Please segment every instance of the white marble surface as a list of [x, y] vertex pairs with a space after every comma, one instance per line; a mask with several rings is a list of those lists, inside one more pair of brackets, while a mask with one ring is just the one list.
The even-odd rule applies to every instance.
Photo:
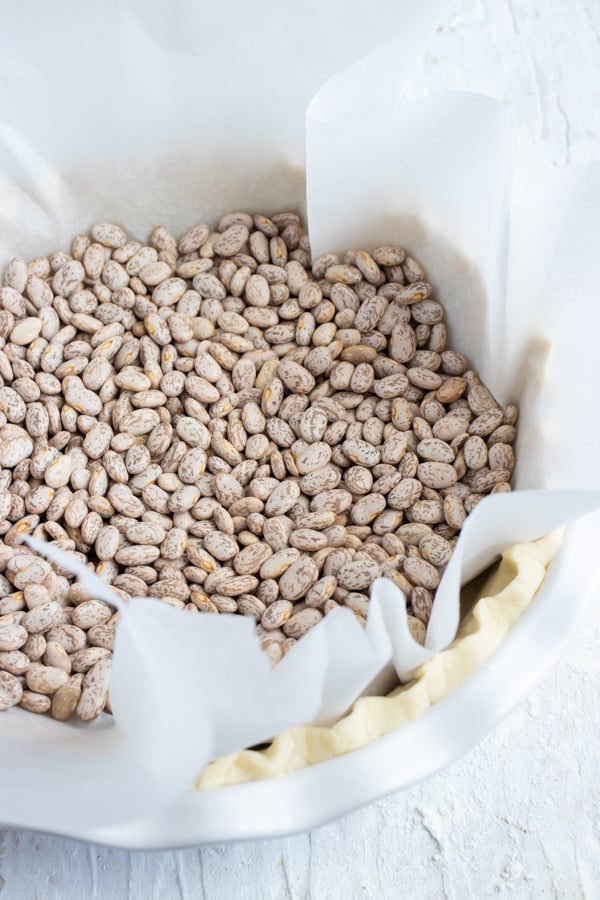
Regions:
[[[431, 780], [306, 835], [286, 839], [166, 853], [128, 853], [15, 831], [0, 831], [0, 900], [77, 900], [85, 896], [92, 898], [247, 900], [305, 900], [370, 898], [411, 900], [489, 898], [503, 893], [514, 898], [600, 898], [600, 790], [597, 779], [600, 733], [597, 698], [600, 685], [600, 597], [563, 658], [541, 686], [498, 729], [464, 759]], [[505, 99], [512, 113], [518, 151], [530, 155], [533, 147], [554, 166], [600, 158], [600, 0], [459, 0], [436, 34], [411, 87], [411, 93], [462, 87]]]

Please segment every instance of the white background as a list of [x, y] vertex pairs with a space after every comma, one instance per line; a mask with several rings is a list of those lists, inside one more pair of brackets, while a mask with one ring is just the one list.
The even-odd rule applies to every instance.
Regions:
[[[317, 900], [367, 898], [408, 900], [491, 898], [503, 893], [512, 898], [600, 898], [600, 790], [598, 780], [600, 729], [600, 599], [561, 661], [547, 679], [497, 730], [461, 761], [428, 782], [308, 834], [287, 839], [167, 853], [127, 853], [31, 834], [0, 830], [0, 900], [79, 900], [83, 897], [146, 900], [153, 898], [206, 898], [210, 900]], [[600, 158], [600, 0], [457, 0], [454, 13], [445, 18], [411, 87], [411, 94], [462, 87], [502, 98], [511, 110], [518, 152], [529, 156], [534, 150], [554, 166]]]

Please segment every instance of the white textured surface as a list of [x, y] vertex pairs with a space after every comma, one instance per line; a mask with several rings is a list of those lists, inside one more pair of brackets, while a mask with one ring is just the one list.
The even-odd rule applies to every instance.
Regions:
[[[600, 898], [600, 789], [597, 782], [600, 735], [597, 698], [600, 685], [600, 598], [562, 661], [540, 687], [502, 726], [464, 759], [430, 781], [309, 834], [284, 840], [157, 854], [113, 851], [46, 837], [8, 831], [0, 832], [0, 897], [18, 900], [77, 900], [81, 898], [191, 898], [260, 900], [342, 898], [400, 898], [408, 900], [487, 898], [503, 893], [515, 898]], [[450, 88], [475, 90], [504, 99], [512, 110], [517, 147], [525, 155], [533, 148], [554, 166], [600, 158], [600, 2], [594, 0], [462, 0], [437, 33], [411, 88], [414, 94]]]

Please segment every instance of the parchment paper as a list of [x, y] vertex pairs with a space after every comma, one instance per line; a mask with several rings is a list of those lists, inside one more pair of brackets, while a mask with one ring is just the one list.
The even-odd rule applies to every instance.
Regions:
[[[109, 825], [157, 812], [192, 782], [209, 759], [264, 740], [297, 723], [331, 722], [393, 666], [401, 679], [453, 638], [458, 622], [458, 585], [493, 561], [508, 544], [538, 537], [600, 505], [599, 479], [587, 447], [599, 427], [589, 407], [599, 314], [594, 294], [600, 266], [590, 240], [600, 224], [600, 177], [590, 169], [525, 190], [508, 217], [511, 168], [507, 122], [501, 106], [475, 94], [446, 94], [403, 105], [399, 90], [446, 3], [382, 0], [367, 7], [357, 1], [303, 4], [158, 2], [50, 3], [28, 1], [5, 11], [0, 36], [0, 263], [17, 254], [31, 257], [68, 245], [73, 235], [97, 221], [118, 221], [142, 239], [160, 221], [178, 232], [234, 207], [271, 212], [290, 206], [308, 212], [313, 252], [400, 241], [424, 264], [447, 309], [453, 347], [465, 352], [500, 400], [523, 402], [518, 449], [518, 493], [482, 501], [469, 520], [438, 593], [424, 649], [409, 637], [402, 596], [389, 582], [377, 581], [366, 631], [342, 608], [321, 622], [271, 671], [246, 617], [191, 617], [159, 602], [140, 598], [121, 610], [111, 688], [113, 714], [90, 727], [59, 723], [15, 709], [0, 716], [1, 820], [30, 825], [34, 803], [36, 827], [73, 830], [78, 824]], [[80, 573], [92, 593], [118, 603], [87, 569]], [[573, 571], [574, 590], [595, 563], [584, 559]], [[524, 491], [531, 488], [564, 488], [562, 492]]]

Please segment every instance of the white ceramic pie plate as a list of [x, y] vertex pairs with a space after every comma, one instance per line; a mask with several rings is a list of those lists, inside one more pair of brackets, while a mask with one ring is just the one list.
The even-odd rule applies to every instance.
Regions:
[[[577, 557], [593, 559], [600, 531], [600, 518], [590, 516], [572, 526], [537, 598], [498, 650], [479, 671], [417, 721], [350, 754], [279, 778], [197, 793], [190, 792], [158, 816], [116, 827], [69, 832], [67, 836], [121, 848], [144, 849], [170, 849], [207, 843], [282, 836], [314, 828], [370, 802], [431, 776], [473, 748], [536, 684], [557, 659], [595, 592], [596, 584], [588, 584], [583, 591], [573, 585], [571, 564], [577, 547]], [[4, 824], [36, 829], [36, 817], [33, 808], [19, 822]]]

